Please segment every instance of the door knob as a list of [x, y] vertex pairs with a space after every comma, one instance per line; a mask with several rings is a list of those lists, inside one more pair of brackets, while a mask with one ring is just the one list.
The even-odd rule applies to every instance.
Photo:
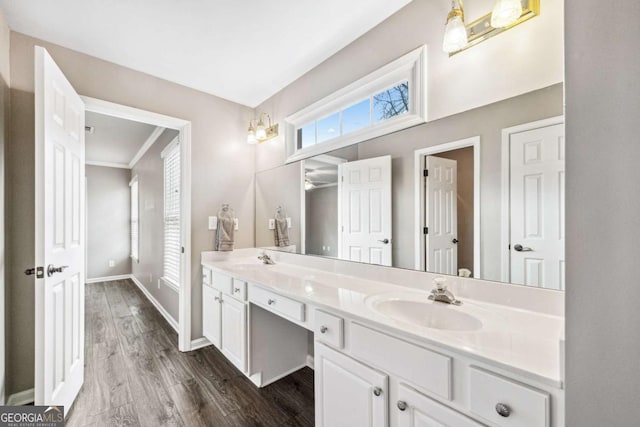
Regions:
[[457, 244], [459, 242], [457, 238], [454, 238], [452, 241], [453, 244]]
[[386, 238], [382, 240], [377, 240], [380, 242], [384, 244], [389, 244], [390, 242], [391, 241], [387, 238]]
[[520, 252], [526, 252], [533, 251], [533, 249], [528, 247], [524, 247], [520, 244], [516, 244], [515, 246], [514, 244], [514, 250]]
[[64, 266], [56, 267], [51, 264], [49, 264], [47, 268], [47, 276], [50, 277], [54, 274], [63, 272], [64, 269], [68, 268], [68, 266]]

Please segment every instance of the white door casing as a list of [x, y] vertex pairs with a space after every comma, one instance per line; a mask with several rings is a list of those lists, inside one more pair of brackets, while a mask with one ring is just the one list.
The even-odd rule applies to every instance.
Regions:
[[565, 219], [564, 204], [565, 162], [564, 123], [510, 134], [510, 237], [510, 282], [552, 289], [564, 289], [564, 275], [565, 265], [564, 242]]
[[339, 203], [339, 258], [353, 261], [392, 266], [392, 217], [391, 194], [391, 155], [374, 158], [345, 163], [338, 165], [339, 179], [338, 193]]
[[457, 161], [433, 156], [426, 156], [425, 163], [428, 174], [425, 187], [426, 192], [425, 223], [428, 228], [425, 240], [426, 271], [442, 274], [457, 275], [457, 165]]
[[[36, 405], [61, 405], [69, 410], [83, 383], [84, 357], [84, 218], [85, 193], [84, 188], [84, 164], [85, 158], [84, 135], [84, 103], [44, 48], [36, 47], [35, 52], [35, 239], [35, 265], [44, 267], [44, 277], [35, 281], [35, 374], [34, 397]], [[47, 274], [47, 266], [62, 267], [62, 271]]]

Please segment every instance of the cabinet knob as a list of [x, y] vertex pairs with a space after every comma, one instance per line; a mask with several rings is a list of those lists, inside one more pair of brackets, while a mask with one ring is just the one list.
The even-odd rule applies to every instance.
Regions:
[[327, 327], [323, 325], [323, 326], [320, 327], [320, 331], [323, 335], [324, 334], [328, 331], [328, 327]]
[[374, 395], [376, 396], [380, 396], [382, 393], [382, 389], [379, 387], [374, 387], [373, 392]]
[[511, 412], [511, 410], [509, 406], [505, 404], [501, 403], [497, 403], [495, 407], [496, 411], [500, 416], [505, 417], [505, 418], [510, 416]]
[[272, 305], [275, 304], [276, 301], [272, 299], [269, 299], [268, 301], [268, 305]]
[[404, 411], [406, 410], [408, 406], [406, 402], [404, 401], [398, 401], [397, 404], [397, 406], [400, 411]]
[[234, 288], [234, 292], [237, 293], [241, 292], [240, 291], [240, 288]]

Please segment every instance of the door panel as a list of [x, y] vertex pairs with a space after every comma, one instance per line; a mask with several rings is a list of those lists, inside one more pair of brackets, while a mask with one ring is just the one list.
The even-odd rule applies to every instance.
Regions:
[[35, 208], [36, 216], [35, 229], [36, 265], [44, 267], [46, 273], [48, 265], [60, 269], [35, 280], [36, 314], [35, 337], [35, 373], [34, 396], [36, 405], [61, 405], [70, 408], [83, 383], [84, 357], [84, 224], [84, 140], [84, 104], [44, 48], [36, 47], [35, 54], [35, 150], [36, 156], [35, 175]]
[[316, 342], [315, 351], [316, 423], [317, 427], [348, 427], [359, 426], [384, 427], [388, 425], [388, 380], [387, 376], [321, 344]]
[[222, 310], [222, 344], [221, 349], [224, 355], [239, 369], [244, 373], [246, 370], [246, 326], [247, 310], [245, 304], [225, 295], [221, 304]]
[[429, 174], [426, 178], [425, 213], [425, 223], [428, 228], [428, 232], [425, 239], [426, 271], [445, 274], [457, 275], [457, 246], [454, 239], [457, 239], [457, 161], [433, 156], [425, 156], [425, 164]]
[[398, 427], [481, 427], [482, 425], [463, 415], [447, 407], [401, 383], [398, 388], [398, 401], [392, 404], [392, 409], [398, 421]]
[[[565, 198], [564, 187], [565, 173], [564, 150], [564, 124], [560, 124], [513, 134], [510, 138], [510, 231], [511, 235], [510, 248], [510, 282], [552, 289], [564, 289], [564, 240]], [[516, 245], [522, 246], [523, 250], [516, 250]]]
[[339, 166], [339, 216], [341, 223], [338, 258], [354, 261], [391, 266], [392, 261], [391, 160], [390, 155], [376, 158], [344, 163]]

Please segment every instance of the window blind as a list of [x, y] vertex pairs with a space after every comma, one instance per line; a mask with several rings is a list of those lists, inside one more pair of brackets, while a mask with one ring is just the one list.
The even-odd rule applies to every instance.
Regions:
[[131, 252], [131, 257], [138, 261], [139, 257], [139, 190], [137, 176], [130, 183], [131, 200], [130, 225], [130, 230], [131, 240], [130, 244]]
[[164, 168], [164, 248], [163, 275], [165, 280], [168, 280], [177, 286], [180, 284], [181, 256], [180, 221], [181, 214], [180, 173], [180, 151], [178, 142], [176, 138], [162, 153]]

